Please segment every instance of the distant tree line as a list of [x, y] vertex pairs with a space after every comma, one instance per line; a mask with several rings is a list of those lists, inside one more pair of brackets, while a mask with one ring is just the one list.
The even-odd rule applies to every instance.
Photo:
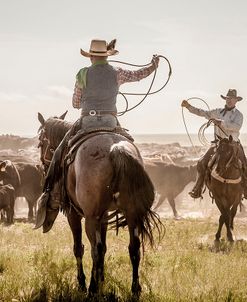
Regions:
[[38, 138], [37, 137], [29, 138], [21, 137], [16, 135], [8, 134], [3, 134], [5, 135], [0, 135], [0, 149], [10, 149], [14, 151], [18, 151], [20, 149], [25, 149], [29, 148], [33, 146], [37, 146], [38, 142]]

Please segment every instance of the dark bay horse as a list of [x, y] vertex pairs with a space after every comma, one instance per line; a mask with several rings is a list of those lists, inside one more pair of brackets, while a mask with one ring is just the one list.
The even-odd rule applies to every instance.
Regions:
[[241, 183], [242, 177], [242, 165], [239, 156], [240, 144], [232, 139], [231, 135], [229, 138], [225, 138], [220, 140], [219, 144], [216, 150], [215, 158], [215, 162], [212, 168], [211, 174], [206, 182], [208, 187], [211, 192], [217, 206], [221, 214], [219, 220], [219, 225], [218, 230], [215, 236], [216, 242], [219, 242], [221, 235], [221, 230], [224, 223], [226, 227], [228, 241], [233, 242], [233, 238], [231, 230], [233, 229], [233, 221], [236, 214], [237, 208], [241, 201], [243, 190]]
[[[91, 245], [92, 268], [89, 293], [97, 293], [104, 278], [104, 259], [106, 251], [106, 242], [107, 222], [111, 211], [116, 211], [122, 215], [122, 219], [115, 219], [116, 228], [119, 224], [128, 226], [130, 239], [129, 246], [129, 251], [132, 267], [132, 293], [138, 296], [141, 290], [139, 279], [140, 245], [147, 239], [154, 244], [153, 227], [157, 227], [162, 232], [162, 224], [155, 212], [151, 210], [154, 199], [154, 187], [143, 167], [141, 156], [135, 145], [126, 138], [113, 132], [99, 132], [82, 143], [77, 149], [73, 162], [65, 168], [65, 186], [68, 198], [67, 202], [71, 209], [66, 213], [73, 236], [74, 242], [74, 253], [77, 263], [78, 279], [81, 289], [86, 290], [85, 276], [83, 271], [82, 258], [84, 251], [84, 246], [82, 242], [82, 235], [81, 218], [85, 217], [85, 230]], [[41, 159], [43, 163], [49, 164], [52, 154], [71, 125], [67, 123], [60, 118], [50, 118], [45, 120], [40, 113], [38, 117], [41, 124], [40, 131], [40, 137]]]

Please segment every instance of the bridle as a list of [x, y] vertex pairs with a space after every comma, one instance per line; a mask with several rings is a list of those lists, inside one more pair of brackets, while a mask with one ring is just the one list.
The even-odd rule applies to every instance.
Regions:
[[[41, 128], [40, 131], [39, 138], [38, 136], [39, 141], [38, 148], [41, 148], [41, 154], [40, 159], [43, 165], [45, 173], [46, 174], [52, 160], [52, 157], [54, 153], [55, 149], [52, 145], [46, 134], [46, 132], [44, 128]], [[49, 155], [50, 153], [50, 157]]]

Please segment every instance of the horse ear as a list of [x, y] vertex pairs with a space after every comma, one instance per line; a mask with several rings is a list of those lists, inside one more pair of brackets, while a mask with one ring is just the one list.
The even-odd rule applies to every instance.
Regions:
[[231, 134], [229, 137], [229, 142], [231, 143], [233, 140], [233, 138]]
[[60, 119], [64, 120], [65, 117], [68, 111], [67, 109], [66, 112], [62, 114], [59, 118]]
[[43, 127], [45, 123], [45, 120], [41, 113], [38, 112], [38, 119], [40, 122]]

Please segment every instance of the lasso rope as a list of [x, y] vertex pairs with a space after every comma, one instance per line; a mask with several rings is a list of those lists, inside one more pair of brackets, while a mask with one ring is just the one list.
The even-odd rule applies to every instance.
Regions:
[[[203, 145], [207, 144], [207, 143], [204, 132], [206, 130], [202, 127], [206, 125], [204, 123], [200, 128], [198, 132], [198, 137], [201, 144]], [[193, 148], [196, 153], [198, 153], [197, 149], [196, 149], [194, 144], [189, 133], [186, 123], [184, 113], [184, 107], [182, 107], [182, 115], [183, 121], [186, 131], [188, 137]], [[209, 111], [210, 109], [210, 108], [206, 101], [201, 98], [197, 97], [191, 97], [186, 100], [188, 101], [192, 100], [194, 99], [202, 101], [207, 107]]]
[[[209, 119], [208, 122], [204, 123], [199, 129], [198, 134], [198, 138], [201, 144], [205, 146], [210, 146], [211, 144], [206, 138], [205, 134], [205, 130], [212, 124], [214, 119]], [[190, 135], [186, 124], [184, 114], [184, 110], [183, 112], [184, 107], [182, 107], [182, 115], [184, 124], [186, 131], [187, 134], [191, 143], [191, 144], [196, 152], [197, 152]], [[210, 108], [206, 101], [198, 97], [192, 97], [186, 100], [188, 101], [193, 99], [197, 99], [203, 102], [207, 107], [210, 112]], [[214, 124], [214, 127], [218, 127], [226, 137], [229, 137], [227, 133], [223, 130], [221, 126], [217, 125]], [[216, 137], [215, 138], [216, 140]]]
[[[210, 145], [210, 141], [209, 143], [206, 138], [204, 133], [207, 128], [212, 124], [214, 119], [209, 119], [207, 123], [205, 123], [201, 126], [199, 130], [198, 135], [200, 142], [204, 145]], [[223, 130], [221, 126], [217, 125], [214, 124], [214, 127], [218, 127], [227, 138], [229, 138], [229, 135]], [[215, 142], [217, 138], [218, 137], [215, 137]]]
[[[171, 65], [169, 61], [166, 57], [162, 55], [158, 55], [157, 57], [164, 59], [168, 63], [169, 69], [168, 77], [166, 81], [162, 87], [156, 90], [151, 92], [152, 87], [155, 79], [156, 77], [157, 70], [157, 66], [156, 66], [152, 80], [147, 92], [145, 93], [135, 93], [123, 92], [119, 92], [124, 98], [126, 103], [126, 107], [124, 111], [118, 112], [118, 116], [120, 116], [134, 109], [144, 102], [148, 95], [152, 95], [159, 92], [160, 91], [165, 88], [169, 81], [172, 73], [172, 70]], [[138, 96], [144, 96], [141, 101], [140, 101], [135, 105], [129, 108], [128, 101], [126, 96], [131, 96], [129, 95]], [[153, 61], [154, 63], [154, 57], [151, 62], [147, 64], [141, 65], [133, 64], [120, 61], [112, 60], [107, 61], [110, 62], [111, 62], [123, 64], [130, 66], [137, 67], [145, 67], [149, 66]]]

